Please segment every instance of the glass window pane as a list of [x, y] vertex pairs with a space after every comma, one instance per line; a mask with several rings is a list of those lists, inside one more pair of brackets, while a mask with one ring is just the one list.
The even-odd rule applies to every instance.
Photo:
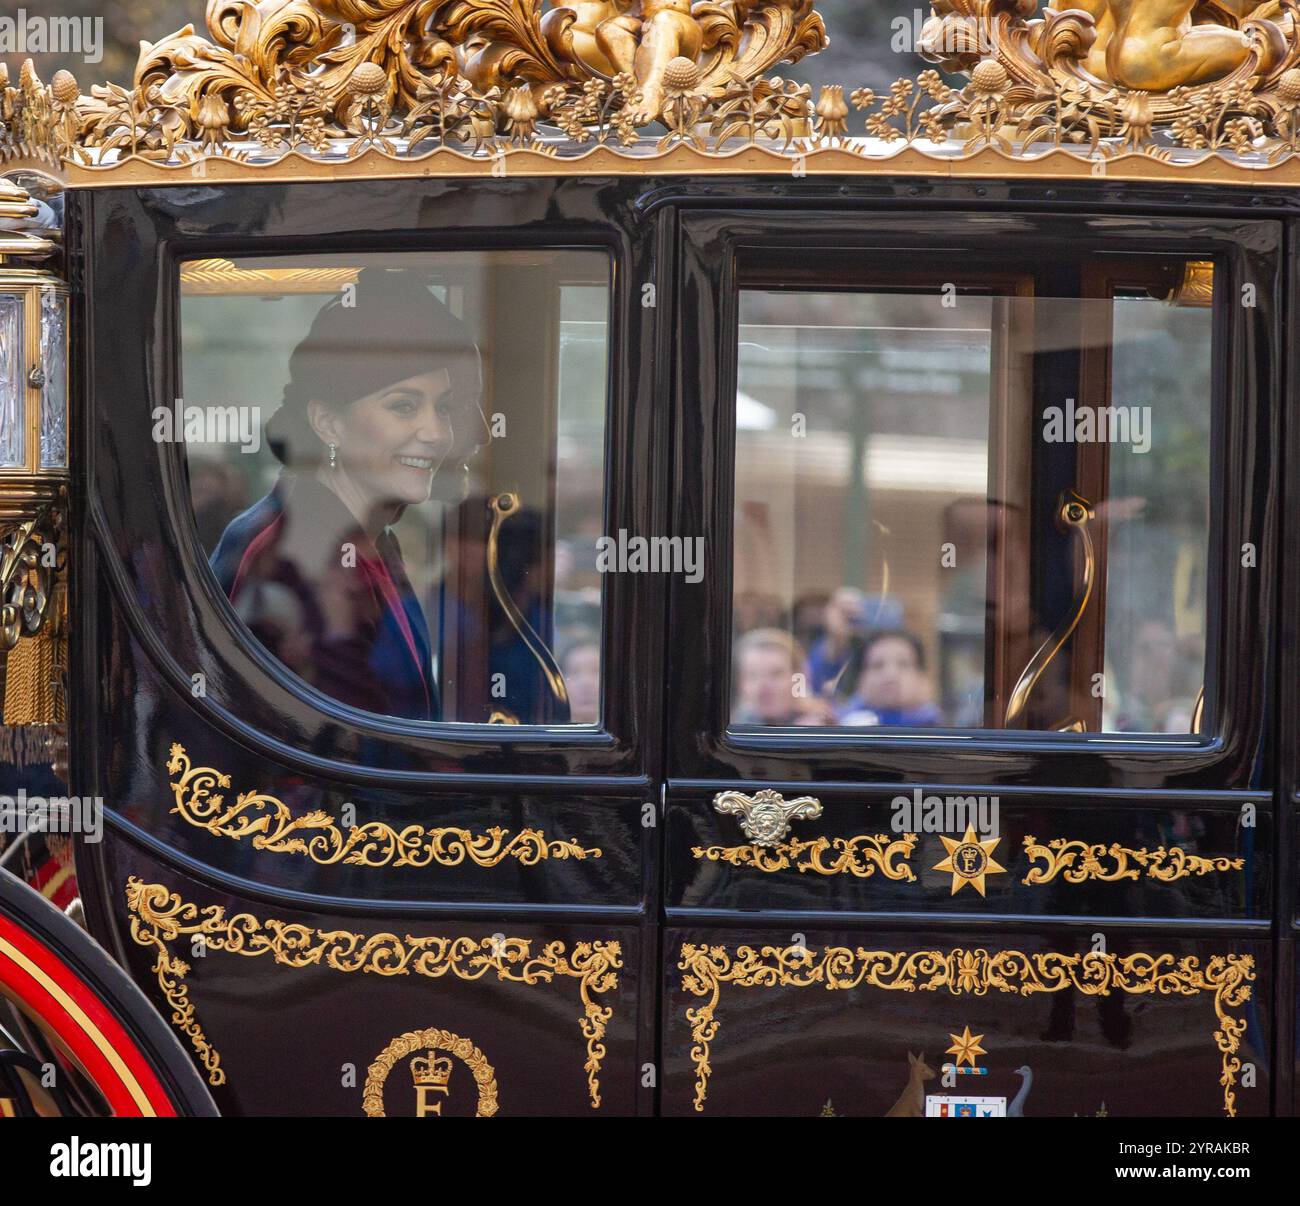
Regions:
[[592, 550], [603, 518], [609, 262], [604, 252], [540, 251], [289, 257], [187, 262], [181, 269], [183, 398], [169, 415], [156, 415], [158, 437], [185, 440], [196, 523], [220, 585], [253, 635], [300, 677], [347, 705], [384, 715], [452, 723], [599, 724], [601, 591]]
[[0, 293], [0, 466], [21, 466], [25, 464], [25, 392], [24, 295]]
[[1110, 509], [1121, 517], [1109, 525], [1106, 588], [1104, 727], [1108, 730], [1189, 733], [1205, 678], [1206, 612], [1209, 545], [1210, 409], [1212, 363], [1208, 308], [1171, 307], [1149, 297], [1118, 297], [1114, 303], [1113, 381], [1116, 404], [1128, 407], [1159, 404], [1147, 453], [1110, 457]]
[[1211, 400], [1211, 309], [1170, 303], [1163, 289], [1119, 290], [1095, 299], [1038, 297], [1016, 285], [971, 286], [956, 294], [934, 287], [845, 291], [767, 288], [741, 289], [736, 410], [733, 725], [1191, 733], [1205, 675]]

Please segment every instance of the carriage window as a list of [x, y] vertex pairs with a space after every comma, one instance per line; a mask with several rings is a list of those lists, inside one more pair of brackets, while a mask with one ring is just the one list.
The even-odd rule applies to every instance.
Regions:
[[344, 704], [381, 715], [443, 722], [593, 725], [600, 721], [601, 591], [594, 550], [603, 522], [609, 259], [603, 252], [532, 250], [190, 260], [180, 268], [182, 395], [170, 412], [155, 412], [155, 438], [184, 440], [197, 531], [220, 587], [251, 634], [297, 676]]
[[880, 729], [1014, 729], [1063, 732], [1197, 734], [1204, 724], [1211, 430], [1213, 265], [1160, 262], [1081, 268], [1078, 297], [1035, 297], [1032, 278], [837, 291], [778, 286], [763, 278], [741, 289], [737, 380], [734, 527], [732, 725]]

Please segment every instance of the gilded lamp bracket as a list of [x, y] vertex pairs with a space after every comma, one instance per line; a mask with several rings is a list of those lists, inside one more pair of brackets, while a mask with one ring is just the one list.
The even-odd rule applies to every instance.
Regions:
[[23, 172], [0, 178], [0, 685], [5, 725], [61, 723], [65, 714], [64, 679], [66, 663], [65, 583], [68, 463], [67, 424], [68, 346], [67, 287], [57, 275], [40, 265], [58, 250], [60, 239], [53, 207], [29, 189], [54, 197], [56, 185]]

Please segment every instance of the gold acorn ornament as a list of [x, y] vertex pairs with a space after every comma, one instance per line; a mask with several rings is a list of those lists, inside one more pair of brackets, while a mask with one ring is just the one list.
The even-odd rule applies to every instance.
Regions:
[[71, 158], [84, 160], [84, 154], [77, 144], [80, 128], [77, 107], [80, 97], [80, 88], [72, 72], [61, 69], [55, 73], [50, 88], [53, 108], [56, 116], [55, 133], [61, 153]]
[[971, 74], [971, 86], [975, 93], [982, 97], [998, 97], [1006, 88], [1010, 79], [1008, 72], [1002, 64], [992, 59], [985, 59], [977, 64]]
[[662, 77], [664, 96], [662, 119], [669, 131], [658, 143], [660, 150], [680, 142], [686, 142], [703, 151], [705, 144], [695, 129], [706, 99], [700, 90], [704, 74], [695, 62], [682, 56], [677, 56], [666, 64]]
[[970, 74], [970, 83], [963, 91], [965, 115], [970, 124], [970, 136], [964, 145], [967, 153], [986, 146], [994, 146], [1008, 154], [1014, 153], [1011, 143], [1002, 131], [1008, 117], [1006, 95], [1012, 80], [1006, 68], [995, 59], [985, 58], [975, 65]]
[[357, 65], [348, 77], [347, 92], [352, 99], [346, 108], [344, 117], [346, 128], [363, 137], [349, 150], [349, 158], [354, 157], [369, 146], [378, 146], [390, 153], [396, 153], [396, 146], [381, 134], [391, 114], [390, 94], [390, 82], [384, 69], [378, 63], [367, 61]]
[[1274, 162], [1299, 149], [1300, 133], [1300, 68], [1290, 68], [1281, 74], [1276, 83], [1277, 113], [1277, 126], [1282, 142], [1269, 158]]
[[1300, 102], [1300, 68], [1289, 68], [1278, 79], [1276, 88], [1279, 99], [1288, 105], [1295, 105]]
[[348, 85], [350, 93], [357, 97], [371, 99], [378, 97], [386, 93], [388, 86], [388, 78], [383, 68], [377, 63], [368, 61], [360, 64], [354, 69], [349, 78]]

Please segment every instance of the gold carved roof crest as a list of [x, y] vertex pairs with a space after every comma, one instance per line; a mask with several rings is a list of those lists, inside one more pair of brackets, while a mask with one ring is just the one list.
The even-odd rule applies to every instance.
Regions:
[[825, 25], [810, 0], [302, 0], [208, 0], [205, 34], [189, 26], [141, 49], [132, 84], [82, 87], [66, 70], [45, 85], [28, 63], [16, 83], [0, 76], [0, 162], [44, 163], [72, 184], [164, 183], [197, 174], [219, 180], [415, 175], [767, 172], [1130, 178], [1300, 185], [1300, 0], [936, 0], [916, 36], [917, 51], [935, 66], [879, 91], [846, 83], [812, 88], [771, 73], [827, 45]]

